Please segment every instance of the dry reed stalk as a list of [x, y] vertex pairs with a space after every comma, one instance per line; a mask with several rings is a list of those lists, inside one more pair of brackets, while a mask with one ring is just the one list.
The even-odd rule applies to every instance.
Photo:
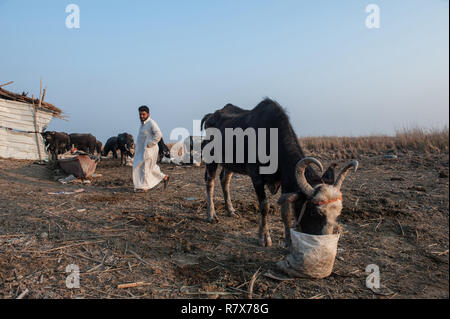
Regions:
[[259, 268], [253, 275], [250, 282], [248, 293], [248, 298], [251, 299], [253, 298], [253, 293], [254, 285], [260, 273], [260, 269], [262, 268]]

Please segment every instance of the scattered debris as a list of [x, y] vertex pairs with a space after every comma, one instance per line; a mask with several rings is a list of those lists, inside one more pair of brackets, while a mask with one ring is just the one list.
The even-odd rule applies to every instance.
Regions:
[[257, 279], [260, 274], [260, 267], [253, 275], [249, 285], [248, 296], [249, 299], [252, 299], [253, 297], [253, 293], [254, 285]]
[[176, 255], [173, 255], [171, 259], [172, 259], [175, 264], [181, 268], [183, 268], [189, 266], [197, 265], [201, 262], [199, 262], [199, 257], [195, 255], [189, 254], [180, 254]]
[[117, 288], [119, 289], [123, 289], [134, 288], [148, 285], [152, 285], [151, 283], [139, 282], [134, 282], [136, 283], [122, 284], [118, 285]]
[[379, 288], [369, 287], [369, 289], [373, 292], [378, 295], [385, 296], [390, 296], [394, 294], [394, 292], [388, 288], [384, 286], [382, 286]]
[[76, 190], [72, 192], [61, 191], [59, 192], [50, 192], [47, 194], [52, 195], [71, 195], [81, 193], [85, 191], [84, 189], [80, 189]]
[[440, 252], [435, 251], [431, 253], [438, 255], [438, 256], [447, 255], [449, 254], [449, 250], [447, 248], [447, 250]]
[[290, 281], [295, 280], [295, 278], [283, 277], [282, 277], [275, 275], [269, 271], [267, 271], [267, 272], [263, 274], [263, 276], [279, 281]]
[[62, 184], [67, 184], [72, 182], [78, 179], [73, 175], [72, 174], [70, 175], [65, 178], [58, 179], [58, 181]]
[[17, 298], [18, 299], [22, 299], [29, 293], [29, 289], [27, 289], [21, 293]]

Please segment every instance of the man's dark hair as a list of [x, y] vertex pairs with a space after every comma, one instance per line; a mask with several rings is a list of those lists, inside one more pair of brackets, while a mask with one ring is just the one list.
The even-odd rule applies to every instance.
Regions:
[[139, 107], [139, 112], [146, 111], [144, 112], [150, 113], [149, 108], [149, 107], [144, 105], [144, 106]]

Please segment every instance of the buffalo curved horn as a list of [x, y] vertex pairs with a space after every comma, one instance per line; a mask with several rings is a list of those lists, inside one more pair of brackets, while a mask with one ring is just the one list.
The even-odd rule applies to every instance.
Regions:
[[359, 164], [359, 162], [355, 160], [354, 160], [348, 164], [343, 168], [339, 174], [337, 179], [334, 185], [339, 191], [345, 178], [349, 170], [349, 169], [353, 167], [354, 172], [356, 172], [358, 168]]
[[314, 190], [312, 186], [310, 185], [306, 179], [305, 174], [306, 167], [310, 164], [315, 164], [323, 173], [323, 167], [321, 163], [316, 159], [311, 157], [306, 157], [298, 162], [296, 166], [296, 176], [297, 182], [301, 190], [305, 195], [309, 197], [313, 197]]

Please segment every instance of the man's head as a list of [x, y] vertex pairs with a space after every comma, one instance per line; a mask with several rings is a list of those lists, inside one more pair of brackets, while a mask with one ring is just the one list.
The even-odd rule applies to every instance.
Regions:
[[146, 106], [143, 106], [139, 107], [139, 115], [141, 122], [145, 122], [149, 117], [149, 108]]

